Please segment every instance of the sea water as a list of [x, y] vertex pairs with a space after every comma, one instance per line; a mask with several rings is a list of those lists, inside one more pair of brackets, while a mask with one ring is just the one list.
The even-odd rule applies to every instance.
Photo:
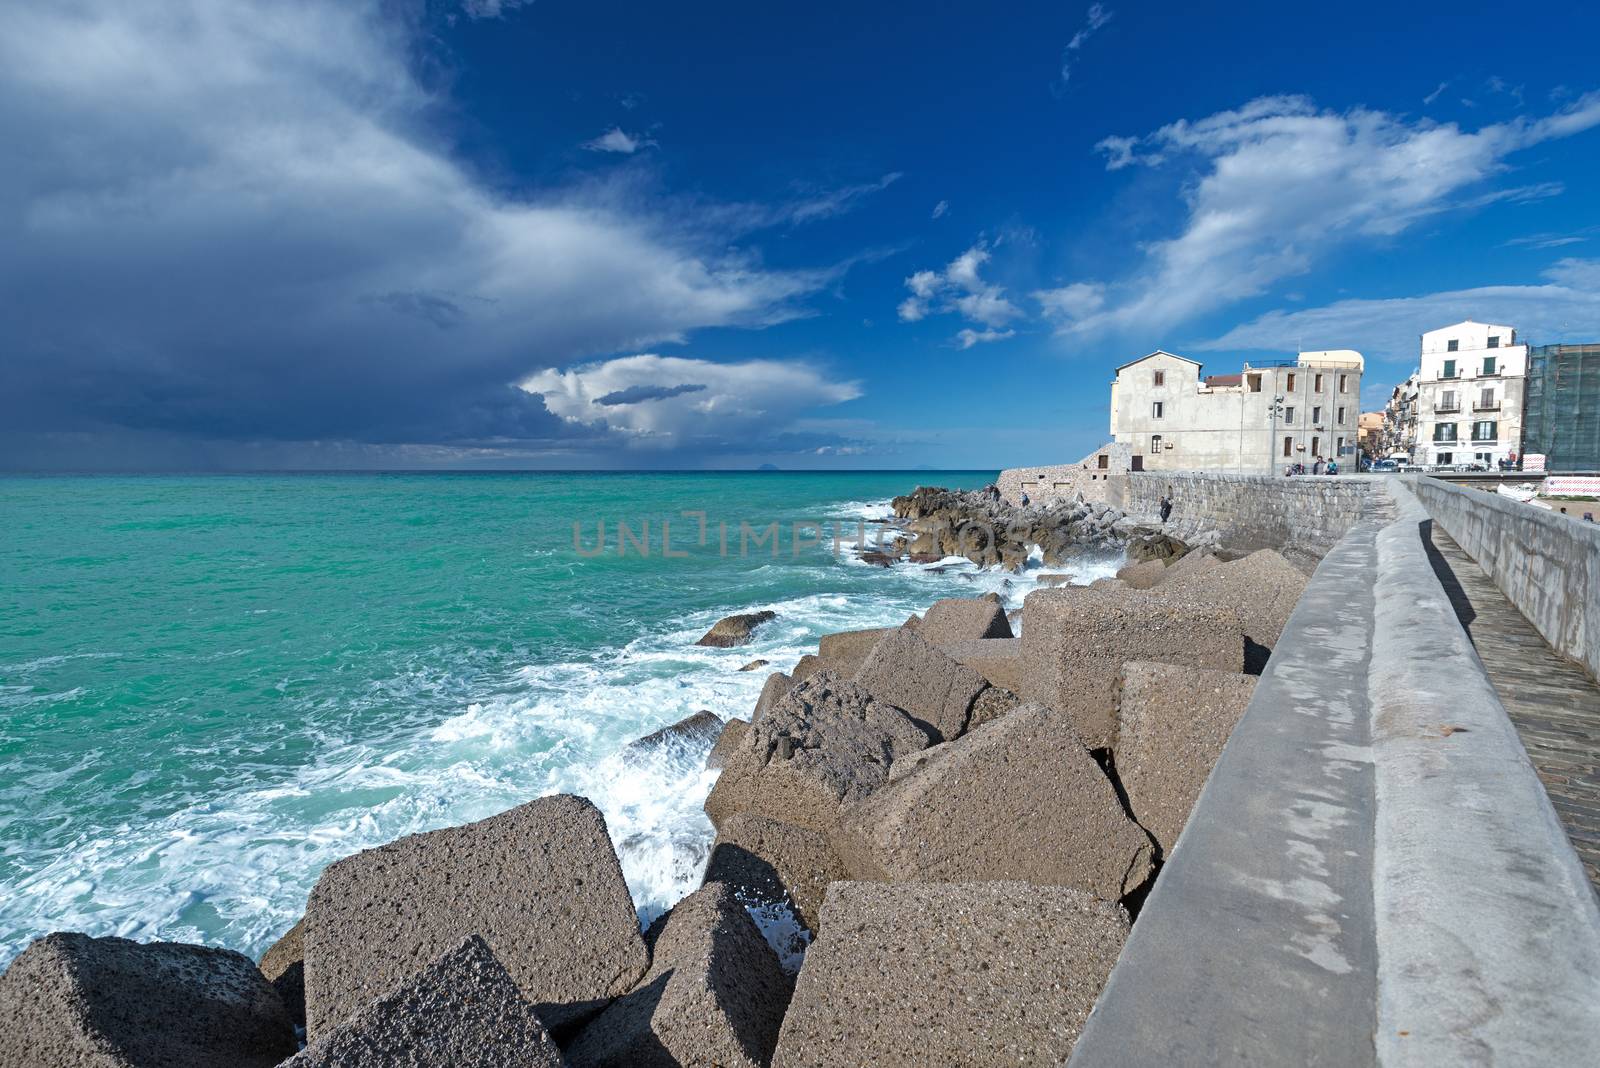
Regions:
[[[958, 561], [876, 568], [849, 551], [864, 521], [888, 517], [888, 498], [925, 484], [975, 488], [993, 480], [991, 471], [861, 473], [280, 475], [0, 478], [0, 967], [38, 936], [58, 929], [225, 946], [256, 956], [298, 918], [319, 872], [333, 860], [411, 833], [469, 822], [552, 792], [584, 794], [602, 809], [644, 923], [698, 886], [713, 835], [701, 806], [715, 778], [693, 746], [632, 753], [626, 743], [704, 708], [725, 717], [748, 716], [769, 670], [787, 670], [827, 632], [900, 623], [938, 598], [996, 592], [1017, 608], [1039, 564], [1016, 576]], [[721, 615], [762, 609], [778, 613], [747, 646], [716, 650], [693, 644]], [[1073, 565], [1085, 581], [1114, 570], [1119, 560], [1087, 557]], [[794, 523], [825, 522], [824, 544], [795, 543]], [[619, 522], [633, 538], [618, 552]], [[757, 657], [771, 667], [741, 673]]]

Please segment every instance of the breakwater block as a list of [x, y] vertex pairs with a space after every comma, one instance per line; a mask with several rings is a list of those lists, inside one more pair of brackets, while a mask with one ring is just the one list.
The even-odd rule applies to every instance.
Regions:
[[925, 622], [919, 630], [896, 629], [877, 643], [856, 675], [854, 680], [880, 701], [900, 708], [929, 733], [935, 743], [955, 738], [964, 732], [973, 702], [989, 684], [981, 675], [948, 656], [922, 637], [928, 628]]
[[749, 813], [737, 813], [724, 820], [714, 843], [703, 883], [723, 882], [735, 888], [744, 900], [787, 904], [799, 920], [811, 931], [816, 933], [821, 905], [830, 883], [850, 877], [827, 836], [814, 831]]

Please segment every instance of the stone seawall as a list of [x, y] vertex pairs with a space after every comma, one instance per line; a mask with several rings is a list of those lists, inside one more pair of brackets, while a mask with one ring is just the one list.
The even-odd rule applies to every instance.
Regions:
[[1600, 600], [1594, 593], [1600, 581], [1600, 527], [1506, 499], [1494, 493], [1454, 486], [1433, 477], [1409, 479], [1412, 489], [1434, 520], [1479, 564], [1512, 603], [1556, 650], [1584, 665], [1590, 674], [1600, 679]]
[[1373, 477], [1350, 475], [1288, 478], [1201, 472], [1130, 472], [1110, 480], [1110, 503], [1133, 515], [1155, 515], [1162, 495], [1170, 495], [1174, 504], [1173, 518], [1203, 517], [1221, 534], [1224, 545], [1240, 550], [1294, 546], [1322, 554], [1332, 547], [1360, 517], [1375, 483]]

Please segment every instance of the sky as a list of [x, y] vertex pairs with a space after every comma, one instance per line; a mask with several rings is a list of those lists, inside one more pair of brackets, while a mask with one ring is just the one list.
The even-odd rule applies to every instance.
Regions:
[[984, 468], [1074, 461], [1105, 440], [1113, 368], [1159, 347], [1203, 361], [1209, 374], [1303, 350], [1355, 348], [1368, 358], [1363, 400], [1373, 408], [1415, 364], [1420, 333], [1466, 318], [1511, 325], [1529, 342], [1600, 341], [1600, 6], [1565, 3], [1300, 5], [1135, 3], [582, 4], [549, 0], [9, 0], [0, 24], [0, 469], [195, 470], [422, 468]]

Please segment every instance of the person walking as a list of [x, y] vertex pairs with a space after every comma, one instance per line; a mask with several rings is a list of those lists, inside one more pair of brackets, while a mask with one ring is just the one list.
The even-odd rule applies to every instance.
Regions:
[[1169, 496], [1164, 495], [1160, 500], [1158, 509], [1161, 522], [1164, 524], [1168, 519], [1172, 511], [1173, 504]]

